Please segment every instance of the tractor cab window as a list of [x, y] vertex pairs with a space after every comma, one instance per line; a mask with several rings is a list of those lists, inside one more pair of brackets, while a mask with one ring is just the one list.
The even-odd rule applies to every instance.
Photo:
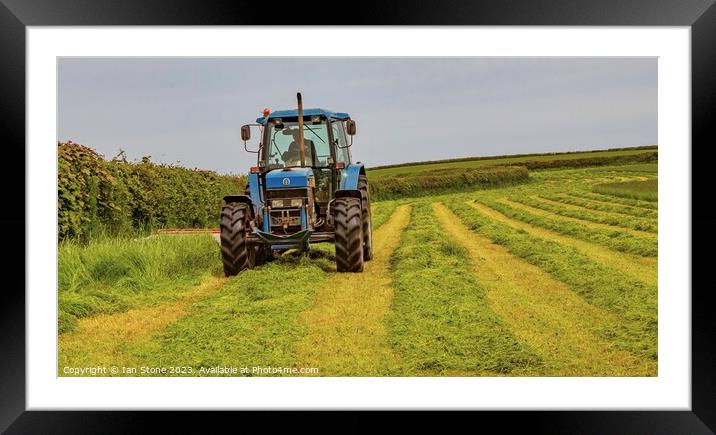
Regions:
[[[298, 122], [284, 122], [281, 130], [274, 125], [269, 128], [269, 143], [266, 147], [268, 169], [300, 166], [300, 140]], [[305, 161], [306, 166], [315, 167], [328, 167], [328, 161], [330, 153], [327, 125], [325, 119], [318, 122], [304, 122], [304, 139]]]
[[336, 162], [343, 162], [347, 164], [351, 163], [350, 162], [350, 157], [349, 150], [347, 147], [346, 136], [345, 132], [344, 121], [334, 121], [332, 124], [334, 141], [335, 140], [337, 145], [336, 150]]

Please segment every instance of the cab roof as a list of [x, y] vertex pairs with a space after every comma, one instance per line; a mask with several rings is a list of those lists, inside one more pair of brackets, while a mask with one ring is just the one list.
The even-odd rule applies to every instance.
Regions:
[[[324, 116], [327, 118], [331, 118], [341, 120], [345, 120], [350, 119], [350, 115], [347, 113], [330, 111], [319, 108], [312, 108], [310, 109], [304, 109], [303, 112], [304, 117], [309, 116]], [[271, 112], [268, 117], [268, 119], [279, 118], [297, 118], [298, 116], [297, 110], [282, 110]], [[256, 122], [265, 126], [266, 121], [266, 117], [261, 117], [256, 119]]]

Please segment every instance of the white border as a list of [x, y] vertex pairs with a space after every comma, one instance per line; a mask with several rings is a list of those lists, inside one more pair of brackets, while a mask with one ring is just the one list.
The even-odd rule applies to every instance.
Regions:
[[[690, 409], [690, 293], [690, 239], [691, 235], [690, 196], [690, 27], [651, 28], [519, 27], [401, 28], [232, 28], [228, 27], [108, 28], [27, 28], [28, 125], [27, 136], [27, 217], [27, 301], [27, 409], [142, 409], [341, 408], [598, 409]], [[331, 56], [337, 53], [355, 56], [659, 56], [659, 228], [659, 377], [650, 378], [60, 378], [56, 377], [56, 220], [41, 206], [56, 202], [56, 56], [263, 56], [267, 48], [296, 40], [321, 42], [317, 44], [302, 44], [281, 53], [299, 56]]]

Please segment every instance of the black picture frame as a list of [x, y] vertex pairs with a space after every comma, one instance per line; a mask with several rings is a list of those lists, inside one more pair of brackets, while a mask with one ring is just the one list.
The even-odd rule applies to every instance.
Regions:
[[[132, 412], [26, 411], [25, 358], [25, 277], [17, 272], [25, 269], [25, 238], [32, 229], [25, 226], [25, 192], [18, 188], [18, 179], [25, 179], [25, 114], [26, 26], [178, 25], [293, 25], [298, 24], [370, 25], [501, 25], [618, 26], [691, 26], [692, 94], [692, 198], [707, 198], [709, 161], [705, 151], [716, 143], [716, 130], [712, 126], [716, 86], [716, 9], [713, 0], [539, 0], [457, 2], [421, 1], [409, 6], [400, 2], [362, 2], [354, 4], [335, 4], [335, 8], [316, 7], [309, 16], [303, 8], [272, 2], [195, 2], [180, 0], [113, 1], [109, 0], [0, 0], [0, 124], [4, 142], [5, 165], [1, 172], [4, 204], [1, 220], [6, 231], [3, 275], [16, 281], [5, 280], [0, 305], [0, 429], [9, 433], [123, 433], [144, 432], [152, 420], [160, 420], [165, 429], [173, 426], [181, 432], [199, 430], [206, 432], [229, 423], [229, 429], [246, 419], [245, 414], [225, 413]], [[716, 221], [716, 212], [701, 203], [692, 201], [692, 241], [692, 411], [590, 411], [480, 412], [480, 426], [487, 428], [496, 423], [508, 429], [519, 425], [532, 431], [556, 433], [712, 433], [716, 428], [716, 355], [714, 351], [716, 324], [709, 300], [711, 286], [698, 283], [712, 257], [698, 254], [699, 248], [706, 249], [715, 240], [711, 229]], [[296, 428], [305, 423], [322, 425], [316, 413], [275, 417], [270, 410], [257, 415], [264, 422], [288, 424]], [[341, 432], [370, 427], [364, 418], [344, 417]], [[412, 423], [422, 424], [425, 417], [410, 413]], [[267, 8], [280, 8], [281, 13], [267, 13]], [[54, 212], [54, 204], [49, 204], [48, 212]], [[333, 412], [334, 416], [342, 417], [343, 412]], [[18, 230], [25, 227], [25, 237]]]

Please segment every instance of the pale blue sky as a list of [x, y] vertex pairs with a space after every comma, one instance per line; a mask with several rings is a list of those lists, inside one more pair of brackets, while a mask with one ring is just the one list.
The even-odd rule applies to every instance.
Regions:
[[305, 106], [348, 112], [357, 122], [357, 132], [352, 149], [354, 160], [362, 160], [369, 166], [402, 162], [461, 157], [638, 146], [657, 143], [657, 58], [65, 58], [58, 60], [58, 140], [83, 143], [111, 159], [122, 148], [132, 160], [148, 154], [154, 161], [215, 170], [221, 173], [242, 173], [255, 163], [255, 155], [245, 153], [239, 137], [239, 126], [256, 120], [264, 106], [274, 110], [294, 108], [296, 91], [302, 91]]

